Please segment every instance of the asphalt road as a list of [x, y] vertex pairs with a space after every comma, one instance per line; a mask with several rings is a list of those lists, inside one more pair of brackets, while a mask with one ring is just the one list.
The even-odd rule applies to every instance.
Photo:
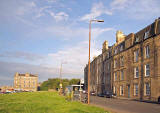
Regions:
[[124, 100], [118, 99], [108, 98], [93, 96], [91, 96], [91, 98], [90, 103], [94, 105], [102, 107], [109, 110], [110, 111], [116, 113], [160, 113], [160, 104], [148, 103], [136, 101], [126, 100], [122, 99]]

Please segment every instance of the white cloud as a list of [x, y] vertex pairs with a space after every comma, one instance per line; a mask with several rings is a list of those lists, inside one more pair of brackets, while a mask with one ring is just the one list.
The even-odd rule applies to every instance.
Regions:
[[123, 9], [129, 4], [127, 3], [134, 1], [132, 0], [113, 0], [113, 2], [111, 2], [111, 5], [112, 9]]
[[160, 1], [158, 0], [113, 0], [115, 1], [111, 2], [110, 7], [111, 5], [112, 12], [116, 13], [123, 14], [123, 16], [128, 17], [134, 19], [143, 19], [154, 18], [154, 19], [159, 16], [160, 12], [160, 6], [159, 8]]
[[60, 0], [45, 0], [50, 3], [55, 3], [59, 1]]
[[69, 15], [67, 13], [63, 12], [53, 13], [55, 12], [49, 11], [48, 11], [51, 17], [52, 16], [57, 22], [60, 21], [64, 21], [62, 20], [66, 21], [68, 19]]
[[87, 20], [94, 19], [104, 14], [108, 15], [112, 15], [112, 12], [107, 9], [103, 4], [104, 3], [100, 2], [98, 3], [94, 3], [91, 10], [89, 14], [84, 15], [81, 19], [82, 21]]
[[20, 7], [17, 8], [16, 14], [19, 15], [23, 15], [27, 13], [31, 13], [33, 10], [34, 7], [35, 9], [36, 5], [34, 2], [23, 2]]
[[[0, 61], [0, 85], [8, 85], [13, 83], [13, 79], [14, 75], [16, 72], [23, 73], [29, 72], [30, 73], [34, 74], [38, 74], [39, 78], [39, 82], [42, 81], [43, 81], [49, 78], [59, 77], [59, 68], [47, 67], [38, 65], [34, 65], [22, 63], [8, 62], [4, 62]], [[5, 81], [7, 83], [2, 83]]]
[[24, 52], [20, 51], [16, 51], [12, 52], [11, 51], [7, 51], [0, 54], [1, 59], [2, 58], [7, 58], [5, 57], [12, 59], [10, 58], [18, 59], [22, 59], [30, 61], [33, 61], [31, 62], [41, 60], [45, 58], [45, 56], [39, 55], [34, 53], [26, 52], [22, 51]]
[[36, 9], [37, 11], [36, 10], [37, 14], [36, 13], [35, 18], [40, 18], [41, 16], [45, 16], [46, 15], [46, 11], [50, 8], [52, 7], [50, 6], [43, 6], [45, 7], [41, 7]]
[[[83, 75], [84, 66], [88, 63], [88, 42], [84, 41], [85, 42], [80, 42], [78, 45], [66, 48], [55, 53], [51, 53], [49, 54], [49, 58], [53, 58], [52, 59], [52, 60], [50, 59], [50, 61], [48, 65], [51, 67], [53, 65], [57, 64], [58, 67], [60, 64], [60, 62], [64, 61], [68, 63], [66, 64], [64, 64], [63, 74], [68, 75]], [[91, 58], [96, 55], [96, 56], [100, 54], [101, 50], [97, 50], [96, 44], [95, 46], [92, 41], [91, 48]]]
[[[87, 28], [76, 28], [69, 26], [56, 26], [52, 27], [49, 27], [45, 29], [42, 30], [46, 32], [47, 32], [58, 38], [63, 38], [63, 40], [68, 40], [74, 38], [81, 38], [85, 39], [88, 38], [89, 29]], [[115, 29], [113, 28], [100, 28], [96, 27], [98, 28], [92, 28], [92, 38], [95, 39], [101, 34], [105, 32], [112, 31]]]

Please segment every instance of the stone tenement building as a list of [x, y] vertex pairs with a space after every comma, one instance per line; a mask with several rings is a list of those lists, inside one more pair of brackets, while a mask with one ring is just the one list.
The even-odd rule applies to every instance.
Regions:
[[38, 83], [38, 76], [36, 75], [28, 74], [30, 73], [22, 74], [16, 73], [14, 77], [14, 88], [15, 90], [30, 91], [37, 91]]
[[[116, 42], [113, 46], [108, 46], [108, 42], [106, 40], [103, 44], [102, 54], [98, 56], [91, 62], [91, 66], [90, 91], [94, 91], [98, 93], [96, 94], [104, 93], [107, 91], [111, 91], [116, 94], [118, 98], [128, 98], [140, 100], [146, 100], [157, 101], [160, 96], [160, 18], [158, 19], [157, 19], [150, 25], [136, 33], [130, 33], [130, 34], [126, 36], [120, 31], [117, 32], [116, 37]], [[85, 87], [87, 90], [88, 80], [87, 78], [88, 74], [88, 65], [85, 66], [84, 73]]]

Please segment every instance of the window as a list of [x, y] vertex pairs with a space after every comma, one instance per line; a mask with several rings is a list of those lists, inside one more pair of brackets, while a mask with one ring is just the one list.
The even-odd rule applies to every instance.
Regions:
[[117, 91], [116, 90], [116, 86], [114, 86], [113, 88], [113, 92], [115, 95]]
[[135, 37], [135, 43], [139, 42], [139, 37]]
[[117, 60], [115, 58], [114, 63], [114, 68], [118, 67], [117, 66]]
[[108, 61], [107, 66], [108, 72], [110, 69], [110, 65]]
[[110, 58], [111, 54], [110, 50], [108, 53], [108, 58]]
[[139, 71], [138, 67], [135, 67], [134, 70], [134, 78], [138, 78], [139, 76]]
[[146, 31], [144, 35], [144, 39], [147, 39], [149, 36], [149, 31]]
[[120, 46], [120, 51], [123, 51], [123, 45]]
[[137, 50], [135, 51], [134, 52], [134, 62], [138, 62], [138, 50]]
[[145, 67], [145, 76], [150, 76], [150, 68], [149, 64], [146, 64]]
[[120, 73], [121, 76], [121, 80], [124, 80], [124, 70], [121, 70]]
[[122, 55], [120, 58], [120, 65], [123, 66], [124, 66], [124, 59]]
[[114, 54], [117, 54], [118, 51], [116, 47], [114, 50]]
[[115, 72], [114, 75], [114, 81], [118, 80], [117, 79], [117, 72]]
[[124, 93], [123, 86], [124, 85], [120, 86], [120, 95], [122, 96]]
[[134, 84], [134, 95], [137, 96], [138, 94], [138, 84]]
[[150, 50], [149, 51], [149, 46], [148, 44], [145, 48], [145, 58], [149, 58], [149, 54]]
[[145, 83], [145, 95], [150, 95], [150, 84], [149, 83]]

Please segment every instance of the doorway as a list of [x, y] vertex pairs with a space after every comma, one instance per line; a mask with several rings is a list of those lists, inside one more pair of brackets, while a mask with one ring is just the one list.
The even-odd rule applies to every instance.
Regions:
[[128, 85], [128, 98], [130, 98], [130, 85]]

